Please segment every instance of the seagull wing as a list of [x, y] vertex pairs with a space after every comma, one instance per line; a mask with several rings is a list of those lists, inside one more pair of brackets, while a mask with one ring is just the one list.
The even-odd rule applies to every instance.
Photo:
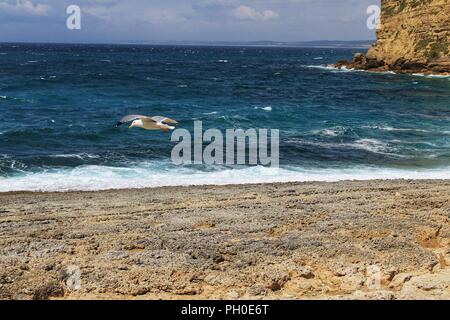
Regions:
[[139, 119], [144, 119], [152, 121], [155, 121], [150, 118], [146, 116], [140, 115], [128, 115], [119, 120], [117, 124], [116, 123], [116, 127], [118, 127], [126, 123]]
[[170, 118], [160, 116], [156, 116], [151, 118], [152, 120], [158, 123], [173, 124], [178, 124], [178, 122]]
[[160, 129], [160, 124], [155, 121], [151, 118], [147, 117], [143, 117], [145, 118], [141, 118], [141, 119], [143, 123], [143, 128], [147, 130], [156, 130]]

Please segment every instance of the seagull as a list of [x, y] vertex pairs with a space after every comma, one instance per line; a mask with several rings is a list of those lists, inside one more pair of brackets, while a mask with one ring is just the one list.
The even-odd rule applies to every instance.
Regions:
[[156, 116], [152, 117], [141, 115], [129, 115], [122, 118], [116, 125], [116, 128], [126, 123], [131, 122], [130, 129], [135, 127], [140, 128], [147, 130], [161, 130], [164, 132], [168, 132], [175, 129], [175, 126], [170, 126], [169, 124], [175, 125], [179, 123], [172, 119], [166, 117], [160, 116]]

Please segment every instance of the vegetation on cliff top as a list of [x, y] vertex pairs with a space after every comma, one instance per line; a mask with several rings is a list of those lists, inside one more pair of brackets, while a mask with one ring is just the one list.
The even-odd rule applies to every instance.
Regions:
[[387, 16], [391, 16], [403, 12], [406, 8], [414, 9], [417, 7], [430, 4], [432, 0], [402, 0], [395, 3], [397, 4], [383, 6], [383, 14]]

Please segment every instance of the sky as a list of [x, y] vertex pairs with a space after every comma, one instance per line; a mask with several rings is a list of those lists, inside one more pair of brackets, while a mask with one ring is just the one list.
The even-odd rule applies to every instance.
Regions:
[[[299, 41], [326, 40], [371, 40], [375, 38], [375, 31], [367, 29], [366, 22], [369, 16], [366, 11], [369, 5], [379, 5], [381, 0], [0, 0], [0, 42], [65, 42], [88, 43], [127, 43], [161, 41]], [[66, 11], [70, 5], [78, 5], [81, 10], [81, 30], [69, 30], [66, 25], [66, 21], [69, 16]]]

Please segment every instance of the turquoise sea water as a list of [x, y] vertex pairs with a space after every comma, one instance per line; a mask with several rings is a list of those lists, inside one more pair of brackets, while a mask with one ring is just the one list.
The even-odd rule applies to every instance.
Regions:
[[[353, 71], [339, 71], [323, 66], [341, 59], [350, 59], [357, 49], [337, 49], [212, 47], [0, 44], [0, 191], [27, 190], [84, 190], [171, 185], [244, 183], [260, 182], [390, 178], [450, 178], [450, 79], [412, 75], [378, 74]], [[280, 129], [280, 170], [258, 166], [175, 166], [170, 161], [170, 152], [174, 145], [170, 140], [170, 134], [112, 127], [120, 117], [132, 113], [167, 116], [180, 121], [180, 127], [192, 130], [194, 120], [202, 120], [204, 129], [251, 128]]]

